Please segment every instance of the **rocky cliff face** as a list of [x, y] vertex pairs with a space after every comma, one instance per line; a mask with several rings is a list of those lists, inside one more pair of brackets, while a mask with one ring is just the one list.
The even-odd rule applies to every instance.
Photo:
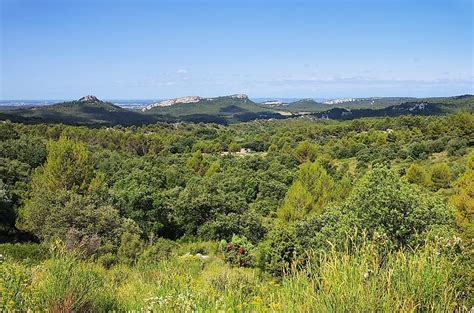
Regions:
[[[212, 101], [222, 97], [204, 98], [197, 96], [189, 96], [187, 97], [183, 97], [164, 100], [156, 103], [151, 104], [142, 109], [142, 111], [146, 111], [156, 107], [162, 107], [171, 106], [176, 104], [187, 103], [196, 103], [202, 100]], [[244, 94], [233, 94], [235, 95], [225, 96], [233, 99], [246, 100], [248, 99], [248, 96]]]
[[186, 97], [183, 97], [171, 99], [164, 100], [156, 103], [151, 104], [142, 109], [142, 111], [146, 111], [151, 109], [155, 107], [164, 107], [173, 105], [179, 103], [194, 103], [199, 102], [202, 98], [198, 96], [190, 96]]
[[80, 102], [100, 102], [100, 100], [96, 97], [92, 95], [88, 95], [83, 97], [78, 100]]
[[235, 95], [231, 95], [228, 97], [235, 99], [248, 99], [248, 96], [244, 94], [233, 94]]

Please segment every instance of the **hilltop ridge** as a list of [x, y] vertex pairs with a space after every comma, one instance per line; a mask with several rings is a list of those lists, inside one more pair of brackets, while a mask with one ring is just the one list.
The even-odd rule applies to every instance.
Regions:
[[87, 96], [82, 97], [77, 101], [82, 102], [103, 102], [100, 100], [95, 96], [91, 95], [87, 95]]
[[142, 109], [143, 112], [150, 110], [156, 107], [165, 107], [175, 105], [177, 104], [196, 103], [200, 102], [202, 100], [214, 101], [214, 100], [227, 97], [227, 98], [234, 99], [244, 99], [248, 100], [249, 99], [247, 95], [243, 94], [233, 94], [233, 95], [213, 97], [209, 98], [205, 98], [198, 96], [189, 96], [167, 99], [163, 100], [159, 102], [153, 103], [143, 108]]
[[136, 125], [160, 122], [197, 122], [225, 124], [249, 121], [257, 119], [275, 119], [307, 117], [317, 119], [332, 119], [341, 120], [372, 117], [411, 115], [441, 115], [461, 111], [474, 112], [474, 95], [463, 95], [451, 97], [429, 98], [356, 98], [349, 101], [335, 104], [322, 103], [311, 99], [304, 99], [287, 104], [257, 104], [244, 94], [235, 94], [226, 96], [208, 97], [191, 96], [164, 100], [150, 105], [140, 111], [123, 108], [107, 101], [103, 101], [92, 95], [84, 96], [77, 100], [47, 105], [24, 108], [7, 109], [0, 111], [0, 120], [10, 120], [15, 122], [34, 123], [59, 123], [89, 125]]

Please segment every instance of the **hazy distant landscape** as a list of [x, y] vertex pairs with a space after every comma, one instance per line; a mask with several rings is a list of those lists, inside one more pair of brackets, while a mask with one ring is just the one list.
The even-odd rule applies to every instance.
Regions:
[[347, 120], [366, 117], [412, 115], [440, 115], [458, 112], [474, 112], [474, 96], [466, 95], [450, 97], [424, 98], [391, 97], [338, 99], [319, 102], [312, 99], [303, 99], [290, 102], [270, 101], [254, 102], [245, 95], [235, 95], [206, 98], [196, 96], [154, 101], [147, 100], [140, 103], [136, 101], [123, 102], [103, 101], [94, 96], [86, 96], [74, 101], [69, 101], [52, 104], [48, 102], [38, 102], [28, 105], [23, 102], [16, 106], [0, 106], [0, 120], [9, 120], [17, 122], [34, 123], [51, 122], [78, 125], [140, 125], [158, 122], [198, 122], [225, 124], [263, 119], [278, 119], [301, 118]]
[[464, 0], [331, 1], [199, 0], [128, 0], [114, 1], [0, 0], [0, 312], [369, 312], [474, 312], [474, 89], [472, 32], [473, 2]]

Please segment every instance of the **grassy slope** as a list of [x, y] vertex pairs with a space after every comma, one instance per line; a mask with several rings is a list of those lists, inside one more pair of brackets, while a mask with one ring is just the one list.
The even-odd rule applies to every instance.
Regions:
[[307, 264], [304, 270], [287, 274], [281, 280], [277, 280], [255, 269], [232, 267], [224, 263], [218, 254], [204, 260], [194, 256], [175, 256], [170, 259], [132, 266], [120, 264], [107, 270], [97, 263], [77, 260], [70, 256], [57, 256], [42, 262], [37, 266], [11, 261], [0, 264], [0, 310], [13, 311], [41, 310], [56, 311], [101, 311], [212, 312], [328, 312], [333, 311], [350, 312], [386, 312], [393, 311], [404, 312], [421, 311], [450, 312], [466, 309], [468, 305], [465, 300], [460, 300], [460, 293], [465, 287], [457, 274], [456, 261], [439, 252], [441, 248], [427, 247], [416, 252], [404, 251], [383, 255], [371, 244], [352, 248], [352, 255], [331, 251]]

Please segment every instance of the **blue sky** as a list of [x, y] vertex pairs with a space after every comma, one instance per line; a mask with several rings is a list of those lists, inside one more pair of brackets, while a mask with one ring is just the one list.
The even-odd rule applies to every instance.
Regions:
[[469, 0], [424, 1], [402, 0], [291, 1], [177, 0], [171, 1], [53, 0], [1, 0], [0, 42], [1, 46], [0, 99], [74, 99], [86, 94], [94, 94], [101, 98], [124, 99], [164, 98], [191, 95], [211, 96], [245, 92], [252, 97], [327, 97], [400, 96], [440, 96], [473, 93], [473, 2]]

